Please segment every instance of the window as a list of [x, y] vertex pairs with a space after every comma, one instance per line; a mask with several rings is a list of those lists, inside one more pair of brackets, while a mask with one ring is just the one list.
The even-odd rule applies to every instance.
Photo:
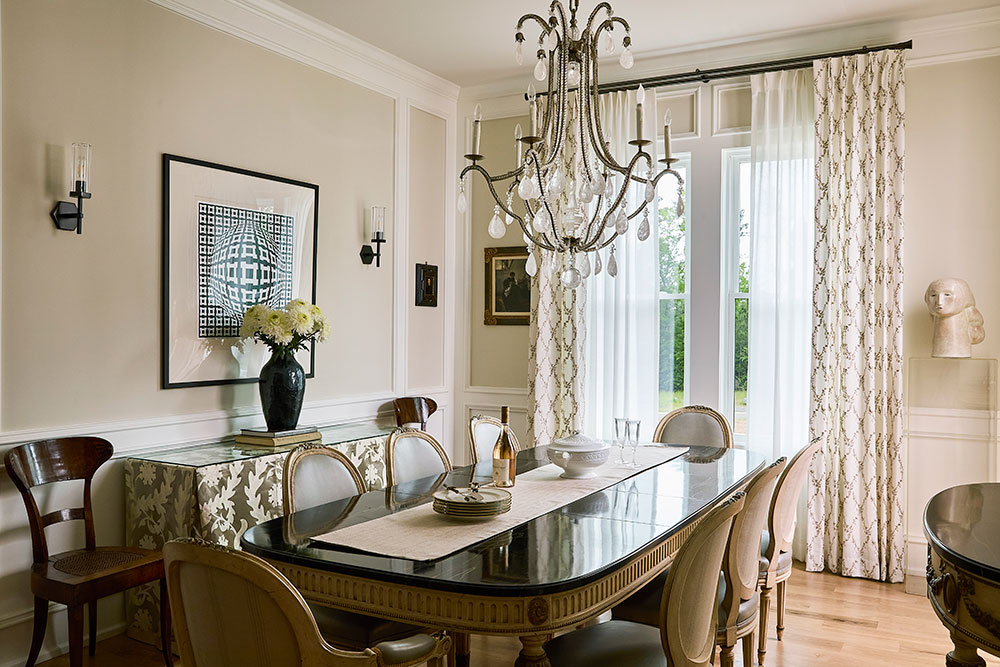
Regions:
[[745, 443], [747, 431], [747, 390], [750, 257], [750, 148], [742, 147], [723, 150], [723, 195], [722, 199], [723, 247], [723, 285], [724, 297], [723, 310], [726, 324], [722, 332], [723, 363], [722, 367], [723, 408], [732, 424], [737, 443]]
[[687, 404], [687, 347], [688, 330], [685, 324], [685, 315], [688, 310], [689, 241], [688, 222], [690, 182], [690, 157], [681, 157], [674, 167], [684, 180], [684, 210], [678, 214], [677, 205], [677, 182], [671, 175], [663, 176], [657, 185], [659, 312], [659, 342], [658, 409], [661, 414]]

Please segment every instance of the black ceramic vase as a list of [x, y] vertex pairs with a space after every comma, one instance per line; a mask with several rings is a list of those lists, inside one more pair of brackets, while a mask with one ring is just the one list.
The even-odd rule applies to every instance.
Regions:
[[303, 402], [305, 387], [305, 372], [292, 354], [282, 357], [272, 355], [269, 361], [262, 367], [259, 377], [259, 389], [263, 414], [269, 431], [291, 430], [296, 428]]

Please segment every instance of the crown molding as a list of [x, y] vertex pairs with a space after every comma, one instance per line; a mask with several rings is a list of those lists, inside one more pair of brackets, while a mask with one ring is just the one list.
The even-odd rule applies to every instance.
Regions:
[[[626, 73], [615, 66], [614, 76], [604, 79], [610, 81], [657, 76], [689, 71], [695, 66], [704, 69], [793, 57], [808, 53], [823, 52], [913, 40], [913, 49], [907, 54], [907, 67], [917, 67], [1000, 55], [1000, 5], [983, 9], [949, 13], [924, 18], [864, 23], [847, 23], [821, 29], [814, 27], [702, 44], [700, 48], [669, 49], [637, 55], [635, 67]], [[508, 109], [526, 86], [527, 75], [461, 88], [461, 103], [483, 102], [484, 112], [495, 107]]]
[[453, 105], [459, 94], [459, 86], [339, 29], [292, 8], [279, 0], [149, 0], [154, 4], [198, 22], [362, 86], [393, 97], [404, 95], [439, 109], [447, 109], [447, 103]]

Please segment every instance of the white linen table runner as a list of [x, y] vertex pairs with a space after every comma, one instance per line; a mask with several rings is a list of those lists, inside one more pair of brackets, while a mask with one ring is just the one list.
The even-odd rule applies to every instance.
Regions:
[[561, 479], [562, 469], [550, 463], [517, 476], [515, 486], [509, 489], [512, 495], [511, 511], [490, 520], [471, 522], [458, 520], [435, 513], [430, 502], [413, 508], [315, 536], [314, 540], [386, 556], [422, 561], [435, 560], [487, 539], [639, 473], [683, 455], [688, 447], [639, 446], [636, 458], [641, 467], [637, 468], [609, 463], [597, 469], [595, 477], [583, 479]]

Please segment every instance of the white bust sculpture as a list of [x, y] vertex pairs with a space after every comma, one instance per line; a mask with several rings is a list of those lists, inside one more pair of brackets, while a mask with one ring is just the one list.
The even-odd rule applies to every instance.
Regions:
[[933, 281], [928, 287], [925, 293], [925, 301], [934, 321], [934, 330], [932, 348], [932, 357], [961, 358], [971, 357], [971, 345], [983, 342], [985, 335], [983, 317], [975, 306], [975, 300], [967, 283], [963, 280], [955, 278], [944, 278]]

